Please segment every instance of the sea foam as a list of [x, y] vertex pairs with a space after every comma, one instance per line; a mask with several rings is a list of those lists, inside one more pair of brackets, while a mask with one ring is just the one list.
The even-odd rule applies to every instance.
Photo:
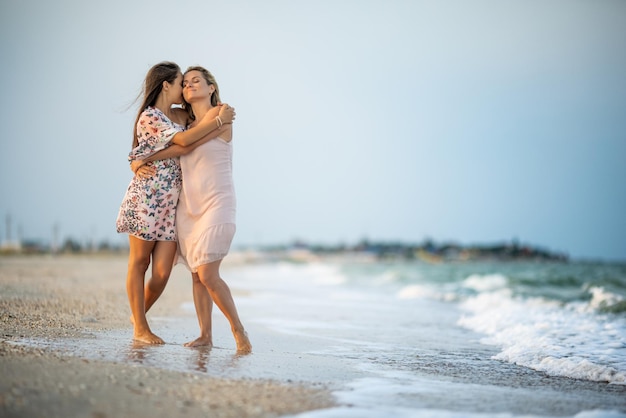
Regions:
[[550, 375], [622, 384], [626, 384], [626, 322], [623, 317], [600, 313], [595, 308], [614, 300], [615, 296], [597, 289], [592, 291], [593, 295], [589, 302], [564, 303], [540, 298], [523, 298], [514, 296], [511, 290], [498, 285], [502, 278], [473, 276], [467, 279], [466, 284], [483, 291], [466, 299], [460, 306], [466, 312], [458, 321], [459, 325], [486, 335], [480, 342], [501, 347], [501, 352], [494, 358], [542, 371]]

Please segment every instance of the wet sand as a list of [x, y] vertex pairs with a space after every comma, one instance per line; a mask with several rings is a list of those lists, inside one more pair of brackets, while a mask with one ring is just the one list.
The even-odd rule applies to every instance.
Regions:
[[[166, 337], [182, 339], [157, 347], [133, 346], [127, 298], [125, 291], [126, 256], [64, 256], [0, 257], [0, 417], [116, 417], [127, 416], [144, 417], [201, 416], [224, 417], [274, 417], [332, 406], [334, 401], [329, 389], [322, 383], [309, 379], [292, 379], [288, 367], [274, 374], [260, 373], [252, 378], [238, 376], [222, 364], [236, 362], [235, 345], [226, 328], [214, 334], [215, 348], [209, 352], [182, 348], [183, 338], [193, 339], [197, 330], [194, 315], [180, 307], [190, 300], [191, 288], [188, 273], [182, 266], [176, 267], [165, 292], [149, 314], [155, 332], [163, 331]], [[159, 358], [195, 358], [194, 366], [186, 368], [159, 367]], [[188, 335], [182, 336], [179, 331], [169, 328], [166, 318], [184, 317]], [[253, 330], [259, 342], [272, 337], [263, 335], [261, 330]], [[270, 360], [266, 368], [278, 367], [281, 363], [278, 359]], [[241, 358], [244, 366], [254, 358], [254, 354]], [[232, 288], [235, 298], [243, 293]]]

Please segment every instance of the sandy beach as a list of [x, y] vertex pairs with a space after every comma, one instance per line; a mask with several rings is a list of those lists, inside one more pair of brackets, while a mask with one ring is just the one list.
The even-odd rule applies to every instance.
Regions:
[[[120, 345], [132, 347], [128, 305], [125, 290], [126, 258], [122, 256], [41, 256], [23, 257], [0, 257], [0, 417], [172, 417], [176, 416], [249, 417], [273, 417], [332, 406], [334, 402], [329, 390], [322, 385], [266, 379], [234, 378], [170, 370], [136, 362], [104, 361], [77, 355], [67, 348], [71, 341], [88, 341], [98, 335], [118, 332]], [[163, 317], [185, 315], [191, 328], [195, 325], [193, 315], [181, 312], [181, 304], [190, 300], [191, 291], [188, 273], [178, 265], [164, 294], [150, 315]], [[223, 351], [231, 356], [235, 353], [234, 343], [224, 338], [223, 346], [232, 343], [232, 347], [224, 347]], [[169, 344], [169, 348], [183, 353], [191, 351], [180, 344]], [[41, 345], [46, 341], [55, 341], [60, 349]], [[236, 298], [239, 290], [232, 288]]]
[[[621, 418], [626, 416], [626, 385], [557, 376], [494, 358], [500, 349], [481, 343], [483, 335], [459, 326], [460, 306], [423, 296], [424, 288], [394, 284], [388, 270], [400, 267], [387, 264], [358, 264], [351, 267], [335, 262], [287, 263], [266, 260], [247, 265], [234, 253], [221, 270], [229, 284], [254, 347], [252, 355], [238, 356], [227, 322], [216, 307], [213, 316], [213, 349], [188, 349], [182, 344], [197, 337], [198, 328], [192, 302], [189, 272], [176, 265], [167, 288], [148, 315], [152, 330], [167, 342], [160, 346], [133, 345], [125, 287], [126, 255], [91, 255], [77, 256], [0, 256], [0, 417], [173, 417], [177, 416], [338, 418], [389, 417], [459, 418], [464, 417], [536, 417]], [[624, 349], [619, 330], [612, 338], [615, 354]], [[423, 267], [427, 277], [437, 277], [444, 267]], [[363, 280], [366, 271], [373, 279]]]

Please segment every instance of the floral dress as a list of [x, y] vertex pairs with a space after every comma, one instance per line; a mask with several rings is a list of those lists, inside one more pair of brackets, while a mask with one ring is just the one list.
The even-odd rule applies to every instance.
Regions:
[[[179, 158], [169, 158], [152, 162], [156, 170], [156, 174], [150, 178], [144, 179], [134, 176], [129, 185], [119, 211], [116, 223], [118, 233], [126, 233], [147, 241], [173, 241], [177, 240], [175, 223], [176, 209], [182, 183], [182, 178]], [[184, 130], [184, 126], [172, 122], [165, 114], [155, 107], [147, 107], [140, 116], [137, 125], [138, 146], [132, 150], [128, 157], [130, 161], [145, 158], [171, 145], [171, 141], [175, 134]]]

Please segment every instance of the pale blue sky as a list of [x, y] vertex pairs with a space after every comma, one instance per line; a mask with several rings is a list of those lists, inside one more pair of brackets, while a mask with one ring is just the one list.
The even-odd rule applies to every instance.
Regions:
[[[236, 107], [234, 176], [238, 195], [238, 230], [234, 245], [286, 243], [298, 238], [316, 243], [354, 243], [361, 239], [421, 242], [426, 238], [463, 243], [491, 243], [514, 239], [578, 257], [626, 258], [626, 1], [355, 1], [111, 1], [107, 2], [4, 0], [0, 3], [1, 50], [3, 59], [0, 159], [0, 216], [10, 215], [24, 238], [50, 240], [56, 223], [61, 237], [126, 242], [126, 236], [115, 233], [115, 217], [131, 175], [126, 161], [137, 103], [133, 103], [148, 68], [161, 60], [172, 60], [184, 67], [200, 64], [212, 71], [219, 82], [223, 100]], [[0, 223], [0, 238], [5, 239], [6, 226]]]

